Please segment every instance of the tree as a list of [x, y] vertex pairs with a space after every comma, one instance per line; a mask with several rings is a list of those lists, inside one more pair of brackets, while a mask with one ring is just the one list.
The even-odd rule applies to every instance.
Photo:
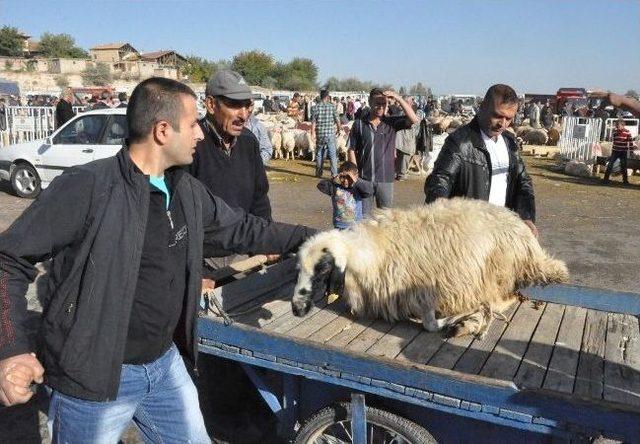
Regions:
[[0, 30], [0, 55], [5, 56], [21, 56], [23, 53], [23, 38], [16, 27], [3, 26]]
[[629, 89], [625, 95], [625, 96], [633, 98], [637, 100], [640, 100], [640, 94], [635, 90], [631, 89], [630, 91]]
[[426, 96], [430, 95], [430, 88], [425, 87], [420, 81], [416, 84], [411, 86], [409, 92], [412, 95]]
[[104, 63], [99, 62], [94, 66], [90, 66], [85, 69], [81, 74], [85, 83], [92, 85], [101, 86], [107, 85], [112, 82], [112, 75], [108, 65]]
[[271, 76], [275, 67], [275, 63], [272, 56], [264, 52], [256, 50], [241, 52], [233, 57], [231, 65], [232, 69], [240, 73], [250, 85], [263, 85], [264, 79]]
[[218, 69], [217, 63], [192, 55], [186, 57], [187, 61], [181, 68], [182, 74], [188, 77], [191, 82], [198, 83], [205, 83]]
[[89, 56], [85, 50], [76, 46], [74, 38], [67, 34], [54, 34], [46, 32], [42, 35], [39, 45], [39, 49], [44, 56], [52, 58], [88, 58]]
[[402, 96], [406, 95], [407, 94], [406, 90], [404, 86], [401, 86], [398, 93]]
[[291, 62], [287, 63], [278, 62], [274, 70], [274, 77], [277, 81], [278, 87], [293, 90], [309, 90], [317, 88], [317, 74], [318, 70], [316, 65], [311, 59], [305, 58], [294, 58]]

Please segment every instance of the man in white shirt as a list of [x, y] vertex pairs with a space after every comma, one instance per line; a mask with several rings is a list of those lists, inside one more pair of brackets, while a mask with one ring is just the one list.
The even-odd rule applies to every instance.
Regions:
[[514, 90], [507, 85], [499, 84], [489, 88], [480, 107], [478, 114], [469, 124], [465, 125], [449, 135], [435, 163], [433, 171], [425, 183], [426, 204], [432, 202], [438, 198], [448, 198], [460, 196], [488, 201], [494, 204], [507, 207], [517, 213], [537, 236], [535, 224], [535, 200], [532, 182], [527, 172], [514, 137], [511, 133], [504, 131], [511, 123], [518, 109], [518, 98]]

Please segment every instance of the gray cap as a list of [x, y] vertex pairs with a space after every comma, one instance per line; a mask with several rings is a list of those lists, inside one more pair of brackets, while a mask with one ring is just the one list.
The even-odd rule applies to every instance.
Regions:
[[208, 96], [223, 96], [235, 100], [247, 100], [252, 98], [252, 93], [247, 83], [244, 79], [238, 72], [230, 70], [218, 70], [209, 80], [206, 85], [205, 94]]

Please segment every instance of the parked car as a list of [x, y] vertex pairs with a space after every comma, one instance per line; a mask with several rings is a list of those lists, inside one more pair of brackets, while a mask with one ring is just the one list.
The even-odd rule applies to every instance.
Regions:
[[113, 156], [118, 152], [127, 137], [126, 108], [116, 108], [114, 109], [100, 109], [79, 114], [46, 138], [12, 145], [0, 150], [0, 179], [10, 181], [13, 190], [19, 197], [34, 198], [57, 176], [70, 167], [87, 163], [94, 160]]

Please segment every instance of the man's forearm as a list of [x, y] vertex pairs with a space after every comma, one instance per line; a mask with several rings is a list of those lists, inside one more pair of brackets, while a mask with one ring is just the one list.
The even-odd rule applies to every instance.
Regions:
[[349, 150], [348, 153], [348, 155], [349, 161], [357, 165], [357, 163], [355, 153], [353, 150]]

